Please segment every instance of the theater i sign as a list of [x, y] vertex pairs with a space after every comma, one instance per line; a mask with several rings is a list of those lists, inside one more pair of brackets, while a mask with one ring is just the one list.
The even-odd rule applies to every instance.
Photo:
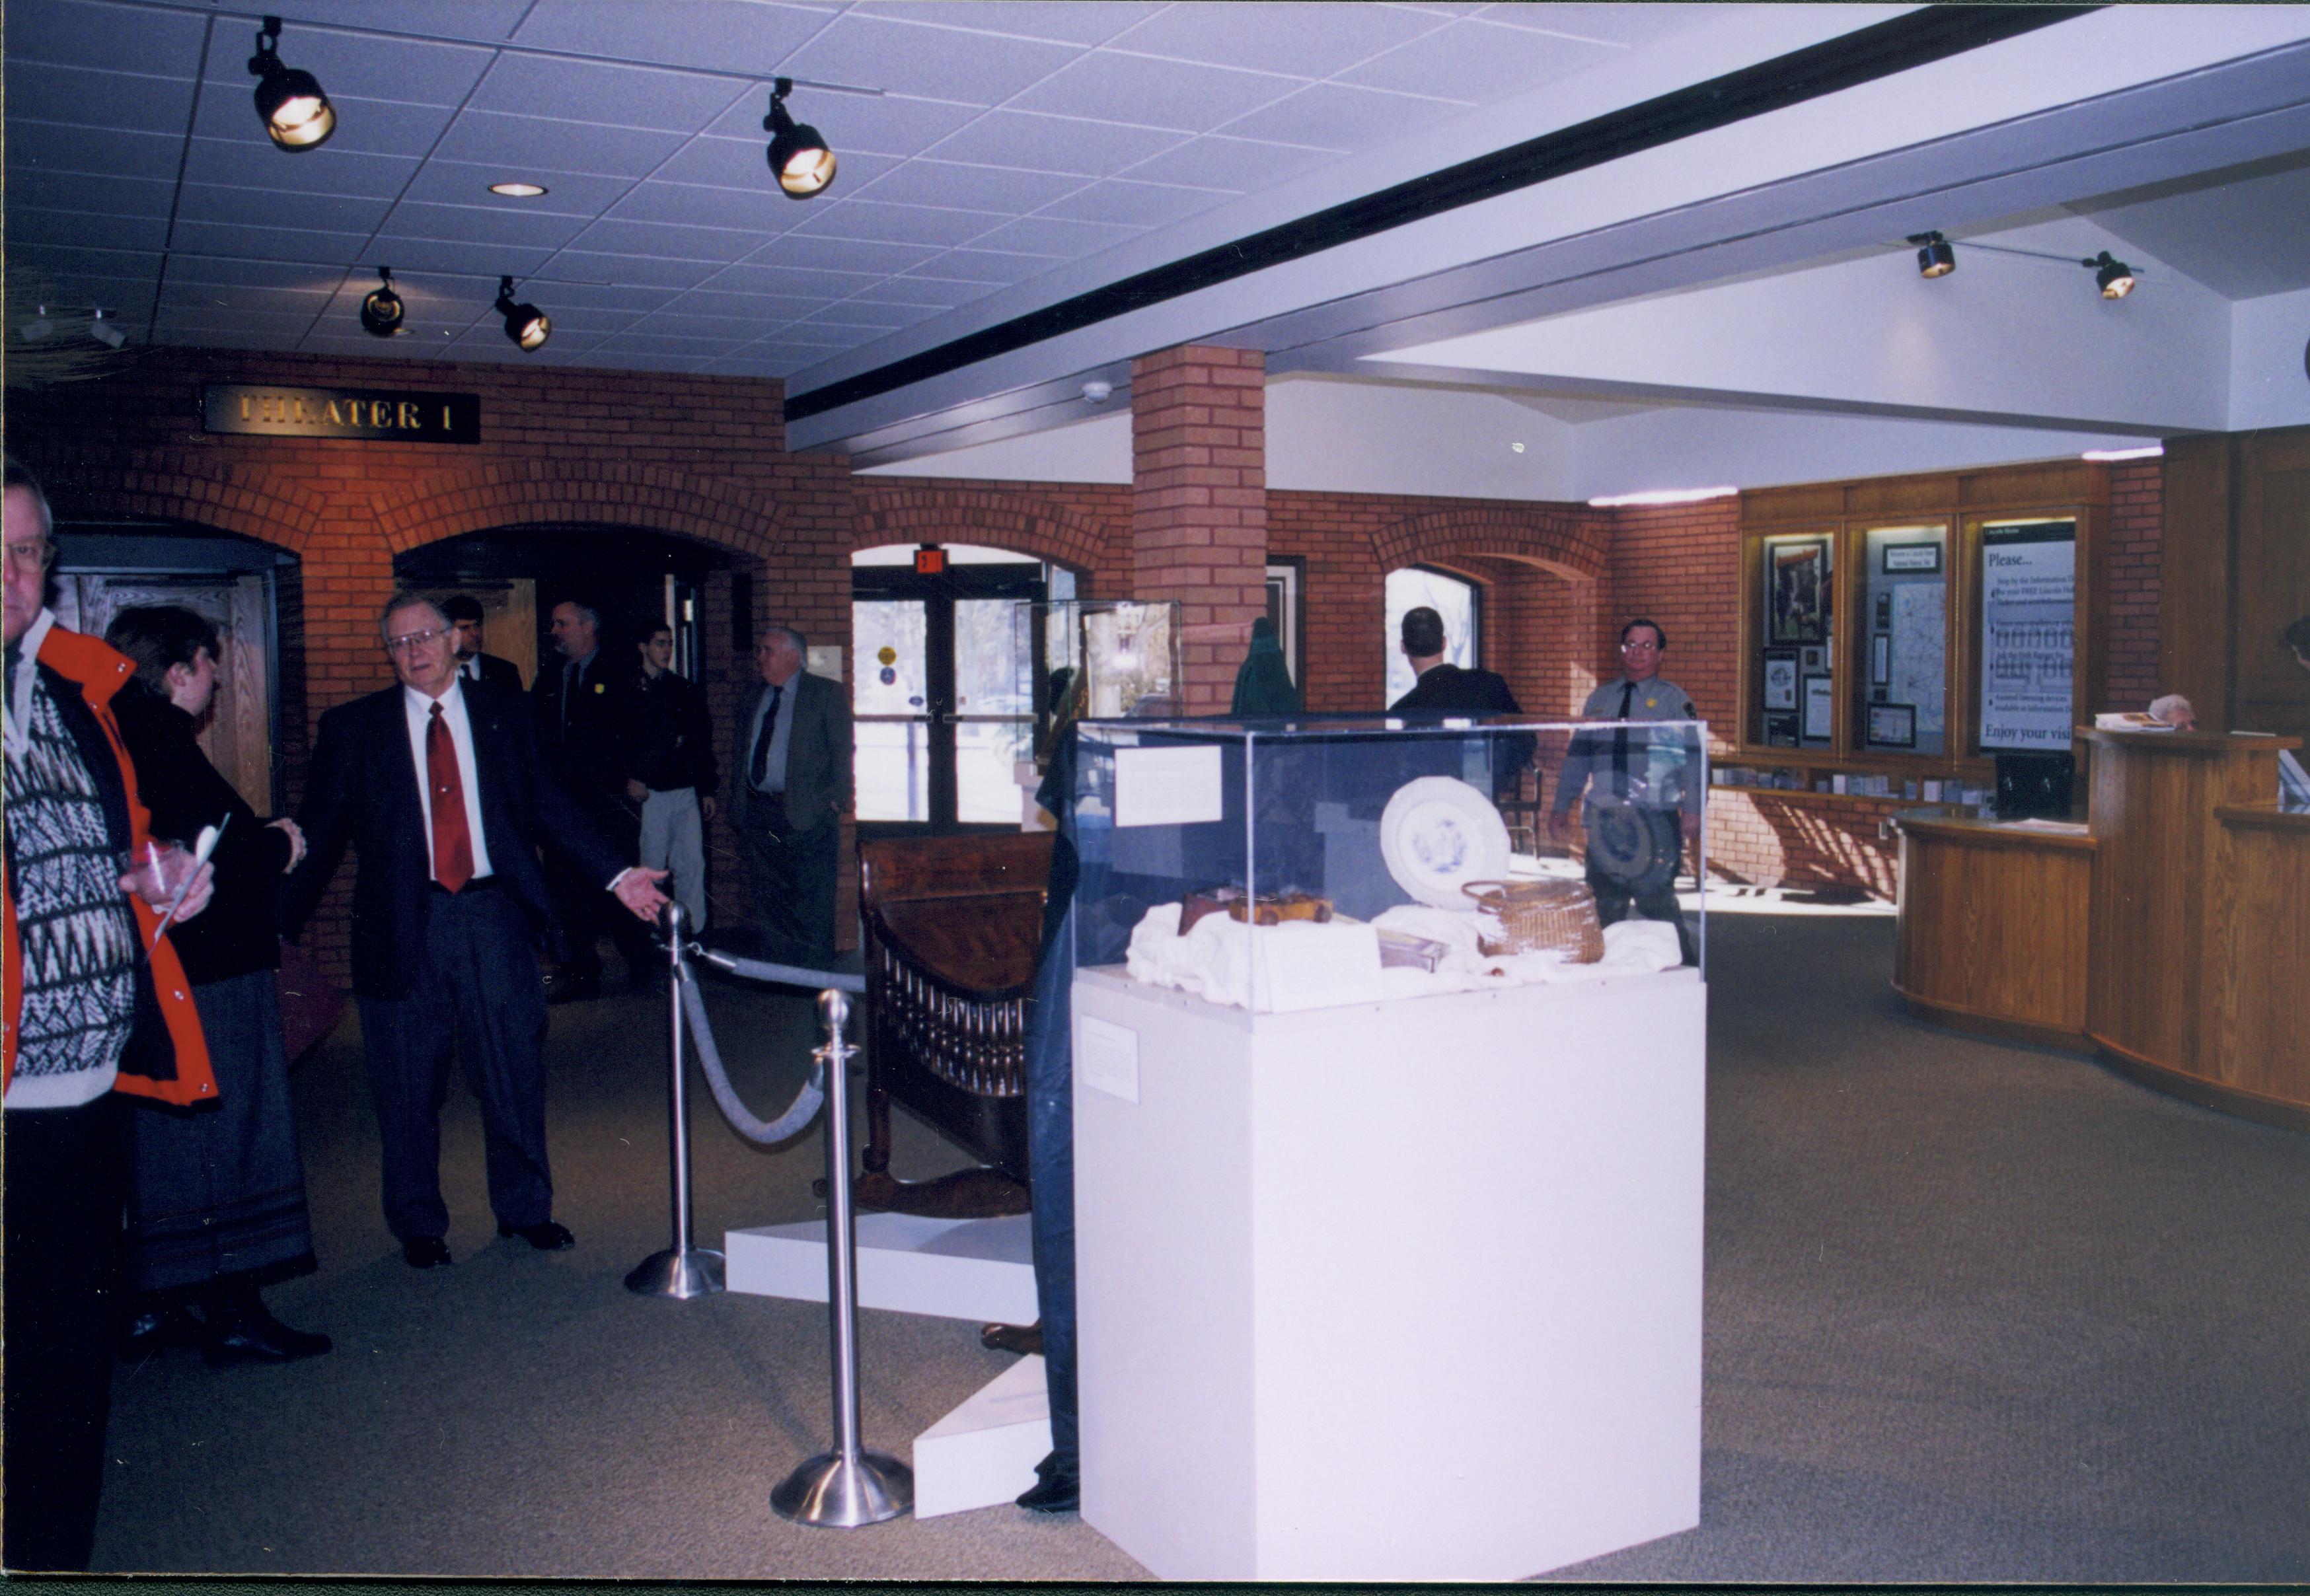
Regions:
[[203, 393], [204, 430], [212, 432], [392, 442], [472, 445], [480, 442], [478, 395], [210, 384]]

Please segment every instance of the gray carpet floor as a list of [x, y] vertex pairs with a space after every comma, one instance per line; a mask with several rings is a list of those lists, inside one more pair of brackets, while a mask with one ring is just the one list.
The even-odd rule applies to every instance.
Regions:
[[[2223, 1117], [2140, 1089], [2076, 1057], [1932, 1032], [1904, 1018], [1888, 990], [1893, 925], [1883, 916], [1726, 915], [1712, 917], [1704, 1510], [1701, 1528], [1553, 1574], [1609, 1582], [2297, 1582], [2310, 1572], [2310, 1139]], [[622, 1274], [666, 1239], [662, 1005], [623, 996], [554, 1011], [551, 1117], [560, 1213], [580, 1244], [555, 1255], [496, 1238], [483, 1201], [478, 1115], [453, 1088], [443, 1153], [456, 1265], [423, 1274], [404, 1267], [377, 1212], [375, 1130], [352, 1019], [300, 1067], [297, 1087], [322, 1270], [268, 1294], [283, 1320], [334, 1335], [337, 1351], [302, 1365], [213, 1371], [177, 1352], [118, 1374], [97, 1569], [185, 1573], [1104, 1581], [1146, 1573], [1081, 1521], [995, 1509], [849, 1531], [797, 1529], [769, 1511], [770, 1486], [829, 1437], [824, 1308], [732, 1295], [681, 1305], [630, 1296]], [[866, 1440], [904, 1456], [912, 1437], [1009, 1365], [961, 1323], [870, 1311], [860, 1317]], [[727, 1228], [813, 1217], [819, 1135], [759, 1150], [727, 1132], [701, 1090], [696, 1106], [698, 1222], [707, 1245]], [[741, 1088], [759, 1113], [782, 1107], [799, 1078], [810, 1018], [803, 1001], [722, 986], [709, 999]], [[899, 1173], [934, 1175], [960, 1159], [901, 1116]]]

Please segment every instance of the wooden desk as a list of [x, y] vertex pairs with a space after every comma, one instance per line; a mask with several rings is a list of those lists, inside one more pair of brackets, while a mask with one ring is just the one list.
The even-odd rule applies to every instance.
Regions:
[[1894, 989], [1918, 1016], [1935, 1023], [2045, 1045], [2083, 1049], [2086, 1040], [2089, 910], [2096, 841], [2089, 835], [1961, 816], [1939, 809], [1907, 810], [1891, 818], [1899, 837], [1900, 879]]

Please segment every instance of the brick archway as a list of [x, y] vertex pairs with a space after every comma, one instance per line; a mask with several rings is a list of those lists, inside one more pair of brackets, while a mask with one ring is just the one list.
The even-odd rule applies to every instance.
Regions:
[[1082, 576], [1098, 574], [1108, 561], [1111, 547], [1108, 530], [1089, 516], [1061, 504], [999, 488], [944, 487], [869, 488], [864, 478], [859, 481], [860, 505], [853, 551], [898, 542], [963, 541], [1006, 549], [1066, 568]]
[[60, 519], [166, 520], [246, 536], [304, 558], [310, 537], [327, 515], [326, 503], [317, 494], [274, 475], [188, 460], [162, 458], [120, 476], [93, 485], [77, 481], [59, 482], [52, 497]]
[[1383, 573], [1422, 563], [1453, 567], [1482, 581], [1484, 571], [1466, 562], [1481, 559], [1501, 559], [1539, 568], [1576, 583], [1598, 582], [1608, 574], [1608, 548], [1602, 524], [1555, 507], [1537, 507], [1526, 513], [1496, 507], [1468, 506], [1428, 512], [1404, 518], [1372, 533], [1373, 552]]
[[548, 464], [495, 464], [464, 472], [421, 479], [376, 500], [377, 525], [388, 550], [396, 555], [433, 542], [509, 525], [557, 522], [637, 527], [700, 541], [765, 560], [786, 541], [786, 530], [776, 504], [755, 495], [729, 490], [675, 471], [610, 463], [560, 462]]

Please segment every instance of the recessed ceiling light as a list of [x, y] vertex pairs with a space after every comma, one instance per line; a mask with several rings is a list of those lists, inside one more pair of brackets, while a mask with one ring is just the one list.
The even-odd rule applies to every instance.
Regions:
[[1591, 507], [1612, 507], [1687, 504], [1737, 495], [1741, 490], [1731, 485], [1698, 489], [1652, 490], [1592, 498], [1587, 502]]
[[505, 196], [524, 198], [543, 196], [549, 192], [545, 186], [524, 181], [507, 181], [489, 185], [489, 191]]

